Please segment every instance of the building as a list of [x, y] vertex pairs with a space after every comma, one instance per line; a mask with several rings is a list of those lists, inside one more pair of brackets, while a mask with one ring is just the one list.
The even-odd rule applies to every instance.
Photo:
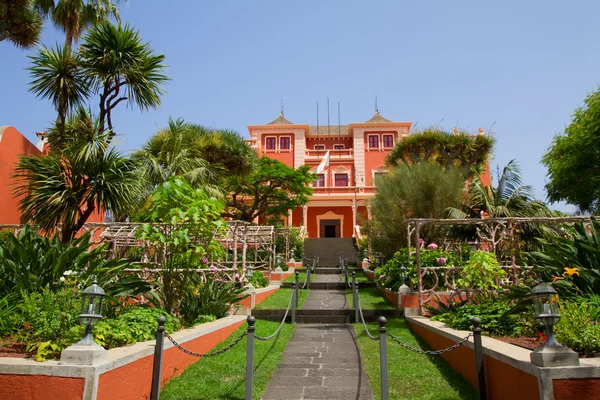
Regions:
[[[276, 159], [295, 169], [303, 165], [311, 166], [311, 172], [316, 173], [319, 165], [329, 150], [329, 167], [320, 173], [313, 185], [313, 194], [308, 204], [291, 212], [289, 217], [284, 221], [285, 225], [304, 226], [310, 238], [351, 238], [360, 234], [360, 226], [365, 219], [370, 218], [370, 209], [369, 200], [375, 197], [374, 181], [376, 176], [387, 172], [385, 159], [397, 142], [409, 134], [412, 122], [391, 122], [376, 111], [372, 118], [365, 122], [331, 126], [311, 126], [304, 124], [295, 124], [286, 119], [282, 112], [275, 120], [263, 125], [255, 125], [247, 126], [250, 134], [249, 144], [259, 155]], [[489, 183], [489, 176], [486, 171], [483, 183]], [[483, 128], [478, 133], [483, 134]]]
[[[28, 222], [23, 217], [19, 205], [21, 198], [13, 195], [15, 179], [12, 177], [17, 162], [20, 155], [28, 155], [44, 156], [48, 154], [48, 145], [45, 139], [45, 132], [40, 132], [36, 133], [38, 137], [37, 145], [35, 145], [22, 135], [18, 130], [11, 126], [0, 126], [0, 225], [14, 225], [23, 224]], [[104, 222], [104, 212], [95, 211], [88, 220], [88, 222]]]

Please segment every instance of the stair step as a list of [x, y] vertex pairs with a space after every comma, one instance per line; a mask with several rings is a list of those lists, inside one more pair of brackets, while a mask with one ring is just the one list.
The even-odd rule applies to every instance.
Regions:
[[[354, 318], [354, 310], [348, 309], [315, 309], [311, 310], [305, 309], [296, 310], [296, 323], [355, 323]], [[363, 316], [366, 322], [375, 322], [381, 316], [388, 318], [402, 318], [402, 313], [400, 309], [385, 309], [381, 310], [363, 310]], [[258, 319], [276, 322], [280, 322], [285, 314], [285, 310], [252, 310], [252, 315]], [[286, 318], [286, 322], [291, 322], [291, 310]]]

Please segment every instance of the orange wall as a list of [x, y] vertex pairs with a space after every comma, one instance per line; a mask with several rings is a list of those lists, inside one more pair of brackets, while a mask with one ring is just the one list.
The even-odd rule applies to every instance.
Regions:
[[596, 378], [583, 378], [581, 379], [555, 379], [552, 381], [553, 385], [554, 397], [555, 400], [569, 400], [573, 399], [582, 400], [596, 400], [600, 399], [600, 379]]
[[[144, 400], [149, 398], [152, 378], [153, 354], [128, 364], [100, 375], [98, 387], [97, 400]], [[180, 375], [188, 367], [199, 359], [188, 355], [174, 347], [164, 350], [161, 382], [163, 386], [172, 378]], [[242, 321], [228, 327], [203, 336], [183, 344], [189, 351], [201, 353], [207, 352], [226, 339], [245, 322]]]
[[330, 211], [336, 214], [344, 216], [342, 237], [347, 238], [351, 238], [353, 233], [352, 209], [349, 205], [348, 207], [308, 207], [308, 232], [310, 238], [317, 238], [318, 236], [317, 216], [324, 214]]
[[321, 137], [317, 138], [311, 138], [306, 140], [306, 150], [314, 150], [314, 145], [324, 145], [326, 150], [329, 149], [333, 149], [333, 146], [337, 144], [343, 144], [346, 150], [347, 149], [353, 148], [353, 139], [349, 137], [339, 138], [337, 136], [337, 131], [336, 134], [331, 133], [331, 137], [329, 140], [326, 136], [322, 138]]
[[[484, 362], [488, 399], [493, 400], [519, 400], [540, 399], [537, 378], [505, 363], [488, 356], [484, 354]], [[458, 372], [476, 388], [476, 380], [474, 350], [466, 346], [462, 346], [441, 356]], [[444, 349], [456, 343], [455, 342], [423, 327], [409, 322], [410, 328], [434, 350]]]
[[36, 400], [40, 399], [47, 400], [79, 400], [83, 397], [85, 378], [75, 378], [51, 376], [39, 375], [8, 375], [0, 374], [0, 399], [13, 400]]
[[25, 221], [21, 221], [21, 213], [18, 207], [18, 203], [21, 198], [15, 198], [12, 194], [14, 188], [10, 186], [15, 180], [11, 178], [19, 155], [40, 155], [41, 151], [39, 150], [17, 130], [13, 127], [8, 126], [1, 134], [0, 143], [0, 224], [19, 224]]
[[[285, 164], [291, 167], [294, 167], [294, 139], [295, 135], [292, 133], [277, 133], [273, 134], [269, 133], [261, 135], [261, 141], [260, 145], [259, 154], [280, 161]], [[279, 150], [280, 137], [283, 136], [290, 137], [290, 150]], [[266, 150], [266, 137], [276, 137], [276, 150]]]

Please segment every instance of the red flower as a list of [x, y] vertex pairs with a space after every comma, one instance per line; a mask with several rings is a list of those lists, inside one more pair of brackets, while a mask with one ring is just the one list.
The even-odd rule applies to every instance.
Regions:
[[545, 343], [546, 339], [546, 336], [544, 332], [538, 332], [537, 336], [537, 340], [541, 342], [541, 343]]

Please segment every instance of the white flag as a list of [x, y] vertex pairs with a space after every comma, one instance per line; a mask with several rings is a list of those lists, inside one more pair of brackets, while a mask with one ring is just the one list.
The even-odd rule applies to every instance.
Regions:
[[321, 162], [317, 168], [316, 172], [319, 174], [323, 172], [326, 167], [329, 167], [330, 155], [330, 151], [328, 150]]

